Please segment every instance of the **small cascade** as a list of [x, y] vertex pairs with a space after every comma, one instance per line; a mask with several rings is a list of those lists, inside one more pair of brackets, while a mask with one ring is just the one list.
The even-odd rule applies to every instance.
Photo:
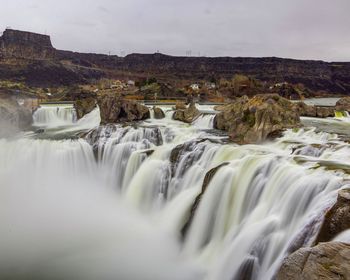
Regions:
[[193, 121], [192, 125], [197, 128], [202, 129], [213, 129], [214, 127], [214, 121], [215, 115], [213, 114], [201, 114], [198, 118]]
[[335, 111], [335, 119], [341, 120], [344, 121], [348, 121], [348, 122], [350, 121], [350, 117], [349, 112], [345, 111]]
[[75, 108], [71, 105], [59, 105], [55, 106], [51, 105], [42, 105], [33, 113], [34, 126], [60, 126], [71, 125], [77, 121], [76, 116]]

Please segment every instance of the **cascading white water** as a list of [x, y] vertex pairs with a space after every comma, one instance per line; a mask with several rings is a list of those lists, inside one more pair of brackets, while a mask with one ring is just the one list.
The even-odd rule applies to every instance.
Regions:
[[34, 126], [59, 126], [70, 125], [76, 122], [76, 114], [73, 105], [42, 105], [33, 113]]
[[[191, 126], [167, 119], [147, 120], [136, 127], [117, 125], [101, 126], [89, 132], [84, 139], [59, 141], [26, 139], [0, 140], [0, 278], [29, 279], [50, 279], [53, 275], [58, 279], [241, 279], [243, 274], [248, 279], [271, 279], [285, 256], [295, 247], [310, 244], [314, 238], [324, 210], [332, 203], [346, 176], [341, 170], [350, 166], [350, 146], [334, 135], [311, 130], [287, 131], [283, 137], [272, 143], [241, 146], [220, 143], [221, 138]], [[196, 197], [201, 193], [206, 173], [224, 163], [208, 183], [196, 209], [190, 216]], [[94, 111], [88, 118], [99, 121]], [[96, 126], [87, 121], [86, 131]]]
[[202, 129], [213, 129], [214, 127], [214, 121], [215, 115], [213, 114], [202, 114], [195, 120], [194, 120], [192, 124], [196, 127]]

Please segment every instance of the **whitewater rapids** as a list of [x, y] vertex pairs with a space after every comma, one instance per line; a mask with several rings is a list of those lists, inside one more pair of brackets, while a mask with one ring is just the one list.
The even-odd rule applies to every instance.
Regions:
[[[83, 121], [74, 119], [74, 110], [68, 109], [62, 113], [51, 107], [36, 112], [34, 117], [36, 126], [45, 128], [38, 140], [37, 133], [21, 135], [10, 139], [0, 139], [0, 279], [121, 279], [125, 280], [152, 279], [206, 279], [210, 280], [249, 279], [272, 279], [284, 257], [297, 247], [311, 244], [320, 225], [324, 211], [334, 202], [338, 189], [348, 187], [344, 182], [349, 176], [343, 171], [350, 167], [350, 146], [336, 135], [309, 129], [286, 132], [282, 138], [265, 144], [240, 146], [226, 143], [226, 137], [212, 131], [213, 115], [203, 115], [190, 125], [171, 120], [171, 111], [166, 112], [166, 118], [161, 120], [150, 119], [132, 126], [113, 125], [101, 126], [98, 111], [91, 112]], [[207, 185], [193, 216], [189, 215], [197, 196], [201, 193], [206, 174], [217, 167], [217, 171]], [[65, 140], [52, 140], [52, 132], [64, 132]], [[76, 139], [77, 132], [85, 131], [80, 138]]]

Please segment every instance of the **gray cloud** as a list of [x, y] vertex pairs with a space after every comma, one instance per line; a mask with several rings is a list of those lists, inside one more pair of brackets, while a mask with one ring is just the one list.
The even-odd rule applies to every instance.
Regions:
[[3, 29], [7, 26], [18, 29], [50, 34], [55, 48], [86, 52], [94, 52], [120, 54], [122, 50], [126, 53], [137, 52], [152, 53], [158, 50], [164, 53], [175, 55], [185, 55], [187, 50], [192, 50], [192, 54], [212, 56], [275, 56], [307, 59], [340, 60], [350, 61], [350, 18], [347, 13], [350, 9], [350, 0], [218, 0], [214, 1], [204, 0], [62, 0], [0, 0], [2, 5], [0, 12], [0, 28]]

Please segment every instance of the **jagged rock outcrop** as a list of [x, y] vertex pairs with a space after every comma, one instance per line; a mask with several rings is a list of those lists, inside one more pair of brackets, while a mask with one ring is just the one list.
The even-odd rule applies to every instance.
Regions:
[[227, 131], [232, 141], [242, 144], [247, 143], [257, 143], [280, 134], [280, 132], [287, 128], [292, 128], [300, 125], [300, 120], [298, 112], [294, 108], [294, 104], [276, 94], [269, 94], [267, 95], [258, 95], [250, 99], [248, 97], [244, 96], [238, 99], [233, 103], [226, 105], [223, 111], [217, 114], [214, 121], [215, 128]]
[[124, 100], [119, 97], [105, 95], [98, 98], [97, 102], [100, 109], [101, 119], [101, 123], [110, 123], [130, 121], [135, 121], [142, 120], [146, 119], [150, 117], [150, 113], [148, 107], [145, 106], [134, 101]]
[[0, 95], [0, 137], [5, 137], [10, 135], [20, 130], [25, 130], [30, 128], [32, 124], [32, 113], [30, 109], [20, 106], [17, 101], [7, 96]]
[[165, 116], [165, 114], [161, 108], [154, 106], [153, 108], [154, 114], [154, 118], [157, 119], [163, 119]]
[[325, 242], [330, 241], [336, 236], [340, 233], [345, 230], [350, 229], [350, 189], [344, 189], [337, 192], [338, 193], [337, 201], [330, 210], [326, 213], [324, 221], [318, 235], [316, 239], [316, 244], [320, 242]]
[[295, 252], [285, 259], [277, 275], [276, 280], [309, 280], [330, 279], [328, 280], [350, 279], [350, 245], [345, 243], [337, 242], [330, 242], [328, 243], [323, 243], [311, 248], [302, 248]]
[[200, 113], [198, 109], [196, 108], [195, 103], [191, 103], [188, 107], [184, 109], [180, 109], [176, 110], [173, 116], [173, 119], [188, 123], [192, 123], [199, 115]]

